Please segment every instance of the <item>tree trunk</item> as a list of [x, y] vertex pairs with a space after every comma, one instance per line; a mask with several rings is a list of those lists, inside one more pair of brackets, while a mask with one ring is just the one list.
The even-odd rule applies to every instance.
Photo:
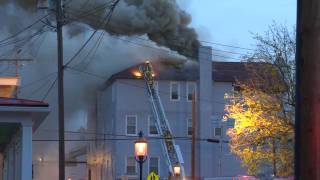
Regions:
[[277, 174], [277, 170], [276, 161], [276, 143], [275, 138], [273, 138], [272, 142], [273, 146], [272, 144], [272, 149], [273, 153], [272, 151], [273, 155], [273, 174], [276, 178]]

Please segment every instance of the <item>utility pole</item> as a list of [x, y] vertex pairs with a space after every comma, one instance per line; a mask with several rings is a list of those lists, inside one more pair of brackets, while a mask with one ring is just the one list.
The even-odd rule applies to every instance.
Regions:
[[320, 45], [320, 12], [320, 0], [297, 0], [297, 31], [296, 64], [296, 75], [297, 79], [296, 84], [296, 119], [295, 126], [296, 124], [295, 147], [295, 179], [300, 180], [311, 179], [313, 180], [320, 179], [320, 116], [319, 112], [320, 106], [320, 51], [319, 53]]
[[63, 19], [62, 4], [61, 0], [56, 0], [56, 13], [57, 35], [57, 41], [58, 63], [58, 113], [59, 141], [59, 180], [65, 180], [65, 155], [64, 136], [64, 84], [63, 80], [64, 76], [63, 55], [63, 37], [62, 33]]
[[196, 100], [195, 102], [196, 93], [194, 92], [192, 96], [192, 143], [191, 162], [191, 174], [192, 180], [196, 180], [195, 170], [196, 162], [195, 163], [196, 157], [195, 158], [196, 154], [196, 128]]

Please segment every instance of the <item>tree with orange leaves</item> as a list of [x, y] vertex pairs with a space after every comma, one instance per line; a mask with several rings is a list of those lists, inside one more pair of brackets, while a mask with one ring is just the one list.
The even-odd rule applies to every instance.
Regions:
[[230, 100], [230, 102], [225, 108], [228, 118], [235, 119], [235, 123], [234, 128], [228, 130], [227, 134], [231, 138], [230, 143], [231, 151], [241, 159], [243, 166], [247, 168], [248, 175], [257, 175], [261, 173], [269, 167], [272, 168], [274, 176], [289, 176], [293, 174], [293, 145], [294, 127], [290, 120], [285, 116], [283, 114], [280, 100], [275, 96], [270, 95], [262, 91], [246, 85], [241, 85], [241, 92], [226, 95], [226, 98]]
[[228, 130], [227, 134], [231, 138], [230, 143], [231, 151], [240, 158], [243, 166], [247, 168], [247, 172], [251, 175], [267, 174], [269, 169], [274, 176], [291, 176], [294, 172], [294, 141], [294, 91], [295, 85], [294, 80], [295, 76], [294, 71], [294, 52], [295, 47], [294, 34], [292, 34], [283, 26], [274, 25], [271, 25], [265, 36], [256, 35], [257, 45], [257, 50], [246, 65], [250, 78], [247, 82], [237, 82], [236, 86], [238, 87], [239, 91], [226, 94], [226, 98], [230, 101], [225, 107], [226, 117], [235, 120], [234, 128]]

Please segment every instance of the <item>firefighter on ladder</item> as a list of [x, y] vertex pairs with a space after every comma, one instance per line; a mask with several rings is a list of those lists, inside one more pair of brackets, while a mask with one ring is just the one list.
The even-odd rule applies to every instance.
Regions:
[[146, 61], [145, 64], [144, 72], [146, 80], [147, 80], [148, 84], [152, 86], [153, 88], [154, 84], [154, 80], [152, 66], [150, 62], [148, 61]]

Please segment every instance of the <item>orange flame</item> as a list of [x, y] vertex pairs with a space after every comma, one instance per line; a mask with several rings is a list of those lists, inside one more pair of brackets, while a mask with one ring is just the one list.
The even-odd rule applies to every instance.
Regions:
[[142, 77], [142, 73], [138, 71], [134, 71], [132, 72], [135, 77], [140, 78]]

